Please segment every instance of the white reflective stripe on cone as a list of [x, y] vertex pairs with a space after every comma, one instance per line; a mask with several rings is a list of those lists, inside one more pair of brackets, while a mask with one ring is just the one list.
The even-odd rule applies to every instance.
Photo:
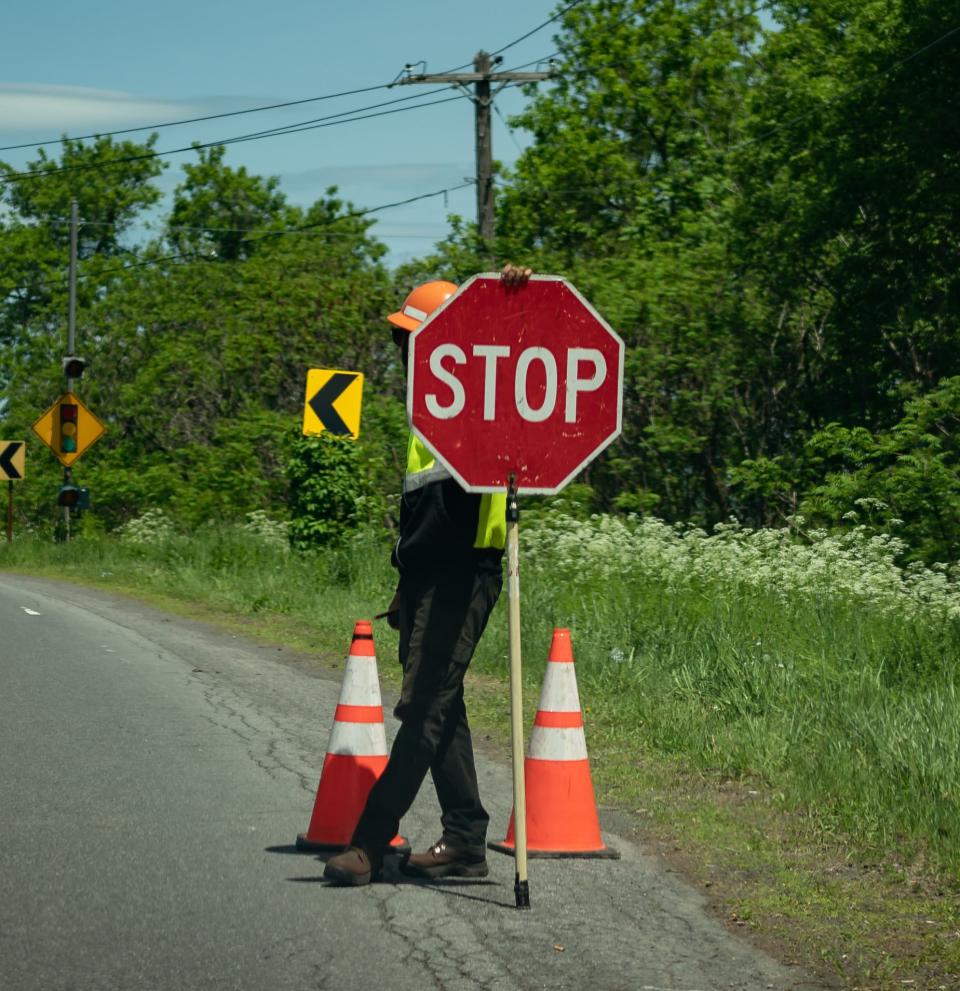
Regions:
[[387, 756], [387, 749], [384, 722], [368, 723], [358, 723], [335, 720], [327, 750], [329, 754], [360, 756]]
[[375, 656], [356, 656], [350, 655], [347, 660], [346, 668], [338, 702], [343, 705], [381, 706], [381, 697]]
[[538, 707], [540, 711], [561, 712], [580, 712], [580, 704], [575, 673], [574, 664], [563, 662], [548, 662]]
[[574, 761], [587, 759], [587, 752], [583, 727], [569, 728], [543, 727], [535, 725], [531, 734], [528, 755], [531, 759], [558, 761]]

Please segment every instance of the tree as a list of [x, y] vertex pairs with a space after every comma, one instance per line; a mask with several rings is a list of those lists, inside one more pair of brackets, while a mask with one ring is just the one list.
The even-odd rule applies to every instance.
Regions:
[[811, 487], [800, 512], [814, 521], [838, 526], [849, 520], [868, 523], [881, 530], [891, 529], [909, 542], [912, 556], [928, 562], [956, 561], [960, 550], [960, 375], [941, 380], [938, 387], [906, 404], [904, 415], [891, 429], [874, 435], [864, 428], [832, 424], [812, 436], [808, 443], [808, 463], [819, 466], [826, 478]]
[[731, 0], [643, 3], [632, 0], [595, 0], [565, 13], [556, 86], [538, 97], [516, 121], [533, 132], [534, 144], [520, 159], [501, 200], [499, 255], [531, 261], [538, 269], [566, 273], [622, 334], [627, 344], [624, 436], [588, 474], [606, 507], [655, 511], [669, 517], [707, 521], [727, 515], [733, 508], [725, 478], [725, 465], [757, 444], [752, 414], [759, 397], [738, 386], [739, 375], [755, 376], [757, 357], [742, 345], [743, 324], [753, 325], [755, 304], [729, 257], [730, 224], [737, 197], [724, 155], [742, 129], [741, 107], [757, 72], [753, 53], [760, 26], [747, 3]]
[[198, 148], [199, 162], [184, 165], [185, 179], [177, 186], [167, 225], [167, 238], [175, 250], [226, 261], [233, 261], [249, 257], [257, 248], [265, 231], [278, 230], [295, 222], [296, 211], [288, 207], [276, 177], [264, 178], [249, 174], [244, 167], [233, 169], [224, 164], [225, 146]]
[[750, 140], [738, 151], [738, 170], [744, 193], [738, 217], [742, 255], [793, 313], [810, 312], [804, 326], [807, 369], [800, 401], [813, 428], [834, 419], [875, 428], [889, 426], [900, 417], [903, 400], [932, 389], [942, 375], [960, 371], [960, 338], [957, 315], [960, 298], [960, 238], [955, 227], [960, 201], [960, 137], [956, 125], [960, 79], [955, 9], [934, 0], [901, 0], [891, 3], [832, 0], [815, 5], [787, 2], [776, 5], [781, 27], [764, 45], [765, 81], [751, 93]]
[[674, 240], [685, 235], [685, 227], [716, 202], [724, 175], [720, 157], [740, 126], [738, 110], [755, 72], [751, 52], [760, 26], [746, 0], [685, 0], [655, 3], [638, 0], [595, 0], [565, 12], [555, 86], [538, 96], [514, 122], [532, 132], [534, 144], [520, 159], [499, 207], [504, 247], [540, 248], [565, 260], [621, 254], [627, 246], [641, 247], [648, 239]]
[[0, 162], [0, 199], [4, 214], [0, 228], [0, 342], [16, 340], [33, 319], [55, 300], [65, 300], [66, 281], [63, 276], [69, 251], [71, 204], [76, 201], [81, 222], [77, 257], [84, 263], [85, 275], [78, 288], [80, 299], [92, 299], [120, 261], [134, 253], [124, 239], [132, 226], [162, 195], [153, 182], [164, 167], [153, 151], [156, 134], [141, 144], [127, 141], [116, 143], [110, 138], [98, 138], [90, 143], [64, 138], [60, 160], [50, 157], [44, 150], [20, 172]]

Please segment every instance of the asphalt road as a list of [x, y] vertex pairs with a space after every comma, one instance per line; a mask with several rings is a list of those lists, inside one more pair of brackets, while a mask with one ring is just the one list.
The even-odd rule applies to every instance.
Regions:
[[[414, 883], [390, 868], [385, 881], [360, 889], [339, 889], [322, 882], [322, 861], [291, 848], [308, 823], [339, 690], [338, 673], [324, 674], [281, 651], [152, 610], [129, 600], [72, 586], [2, 574], [0, 582], [0, 984], [3, 991], [278, 989], [421, 991], [425, 989], [591, 989], [595, 991], [755, 991], [820, 988], [817, 982], [764, 956], [707, 916], [699, 895], [622, 837], [606, 836], [623, 853], [620, 861], [530, 861], [531, 912], [514, 909], [513, 859], [490, 853], [491, 875], [485, 881]], [[479, 773], [495, 839], [503, 837], [512, 799], [509, 767], [481, 760]], [[402, 829], [419, 849], [438, 837], [438, 814], [429, 781]]]

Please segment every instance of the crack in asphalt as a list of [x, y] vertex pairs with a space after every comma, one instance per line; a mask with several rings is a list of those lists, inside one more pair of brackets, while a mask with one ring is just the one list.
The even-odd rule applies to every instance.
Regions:
[[279, 780], [282, 774], [293, 774], [300, 782], [302, 787], [306, 787], [306, 774], [295, 768], [280, 756], [278, 733], [282, 728], [262, 712], [256, 711], [256, 717], [273, 728], [274, 734], [265, 732], [265, 727], [253, 723], [244, 710], [251, 708], [238, 699], [228, 700], [221, 685], [205, 685], [201, 697], [219, 718], [209, 713], [203, 718], [215, 728], [227, 731], [244, 743], [246, 756], [272, 780]]
[[472, 922], [440, 911], [440, 903], [421, 897], [425, 886], [413, 884], [398, 884], [392, 891], [378, 898], [378, 911], [382, 927], [407, 948], [406, 962], [418, 964], [439, 991], [488, 991], [501, 974], [491, 973], [487, 979], [478, 979], [476, 964], [471, 968], [471, 959], [483, 960], [483, 939]]

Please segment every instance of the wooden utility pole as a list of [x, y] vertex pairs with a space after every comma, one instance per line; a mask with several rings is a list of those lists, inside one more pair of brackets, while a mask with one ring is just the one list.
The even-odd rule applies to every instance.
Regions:
[[474, 73], [410, 74], [399, 80], [399, 84], [427, 83], [431, 84], [446, 83], [461, 86], [470, 83], [474, 84], [473, 100], [475, 108], [477, 207], [477, 223], [481, 238], [489, 250], [492, 246], [495, 223], [492, 142], [492, 104], [497, 94], [509, 83], [536, 82], [551, 78], [552, 72], [491, 71], [503, 60], [500, 56], [494, 57], [481, 50], [474, 58]]

